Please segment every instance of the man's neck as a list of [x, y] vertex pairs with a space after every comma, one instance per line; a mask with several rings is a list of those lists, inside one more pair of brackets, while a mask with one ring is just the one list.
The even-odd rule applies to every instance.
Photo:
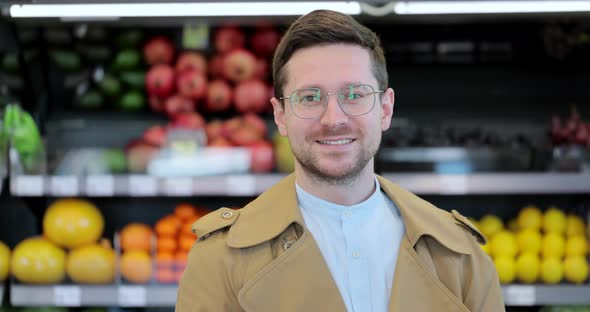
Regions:
[[304, 171], [301, 167], [296, 166], [295, 174], [297, 184], [307, 192], [315, 196], [336, 204], [348, 206], [362, 202], [371, 196], [375, 190], [375, 176], [372, 164], [368, 164], [355, 178], [351, 179], [350, 183], [342, 184], [331, 183], [317, 178]]

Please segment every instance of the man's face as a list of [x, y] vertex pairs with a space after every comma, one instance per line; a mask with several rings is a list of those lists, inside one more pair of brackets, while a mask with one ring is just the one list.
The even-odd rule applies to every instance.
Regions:
[[[289, 100], [285, 100], [284, 108], [276, 98], [272, 99], [276, 123], [281, 135], [288, 136], [296, 161], [296, 170], [302, 170], [307, 174], [319, 179], [333, 183], [345, 183], [359, 174], [363, 170], [373, 171], [373, 158], [380, 144], [381, 133], [389, 128], [393, 107], [393, 90], [388, 88], [384, 94], [375, 93], [376, 102], [372, 111], [367, 114], [359, 116], [350, 116], [344, 113], [338, 104], [336, 95], [329, 96], [327, 106], [323, 115], [315, 119], [301, 119], [294, 114]], [[347, 44], [332, 44], [306, 48], [297, 51], [286, 64], [287, 82], [283, 89], [285, 96], [290, 96], [294, 90], [309, 87], [317, 87], [329, 92], [335, 92], [351, 84], [367, 84], [378, 90], [377, 82], [371, 70], [371, 61], [369, 52], [360, 46]]]

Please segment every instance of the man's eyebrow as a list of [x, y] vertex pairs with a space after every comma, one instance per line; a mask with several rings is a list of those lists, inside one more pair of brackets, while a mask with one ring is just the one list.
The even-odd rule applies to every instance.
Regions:
[[[341, 84], [339, 88], [344, 88], [353, 85], [358, 85], [365, 84], [359, 81], [346, 81]], [[327, 89], [317, 84], [307, 84], [309, 85], [304, 85], [297, 88], [298, 89], [317, 88], [328, 91]]]

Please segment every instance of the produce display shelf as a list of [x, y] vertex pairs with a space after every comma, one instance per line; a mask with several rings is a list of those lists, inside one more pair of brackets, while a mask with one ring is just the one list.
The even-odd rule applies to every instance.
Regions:
[[[40, 306], [47, 305], [73, 307], [88, 306], [151, 307], [167, 307], [174, 306], [176, 301], [177, 285], [115, 285], [93, 286], [69, 285], [42, 286], [12, 285], [10, 302], [14, 306]], [[590, 304], [590, 285], [508, 285], [502, 287], [504, 299], [507, 306], [567, 305], [573, 305]]]
[[271, 174], [263, 175], [245, 174], [243, 175], [233, 175], [198, 177], [157, 177], [145, 175], [111, 175], [89, 176], [56, 176], [24, 175], [11, 177], [10, 188], [12, 194], [25, 197], [46, 196], [93, 196], [100, 197], [123, 196], [145, 197], [158, 196], [254, 196], [261, 193], [285, 176], [281, 174]]
[[448, 174], [444, 175], [434, 174], [401, 174], [395, 173], [391, 174], [385, 173], [383, 176], [418, 194], [463, 195], [478, 194], [571, 194], [590, 193], [590, 174], [574, 173], [546, 173], [536, 172], [534, 173], [485, 173], [463, 174]]
[[[144, 175], [59, 176], [21, 175], [10, 177], [10, 190], [13, 195], [25, 197], [52, 196], [93, 196], [97, 197], [126, 196], [142, 197], [163, 196], [255, 196], [266, 190], [285, 176], [285, 174], [246, 174], [236, 175], [197, 177], [156, 177]], [[446, 175], [432, 174], [384, 173], [385, 177], [418, 194], [460, 195], [479, 194], [571, 194], [590, 193], [590, 175], [575, 173], [489, 173]]]
[[176, 299], [177, 285], [94, 285], [90, 286], [86, 285], [57, 285], [45, 286], [11, 285], [10, 303], [14, 306], [46, 306], [81, 307], [104, 306], [137, 307], [165, 307], [174, 306]]
[[504, 299], [507, 306], [524, 306], [547, 305], [579, 305], [590, 304], [590, 285], [565, 285], [508, 285], [502, 287]]

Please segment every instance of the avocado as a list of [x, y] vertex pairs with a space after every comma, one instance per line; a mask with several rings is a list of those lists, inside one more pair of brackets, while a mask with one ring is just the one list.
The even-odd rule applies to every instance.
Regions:
[[18, 54], [16, 53], [5, 53], [3, 57], [2, 58], [1, 65], [0, 65], [3, 70], [7, 72], [14, 72], [18, 71], [19, 65]]
[[84, 109], [95, 109], [100, 108], [103, 104], [103, 97], [100, 93], [95, 90], [91, 90], [84, 94], [80, 97], [76, 104], [77, 107]]
[[101, 90], [105, 95], [110, 96], [116, 96], [120, 95], [122, 89], [120, 81], [111, 74], [105, 74], [103, 78], [98, 84]]
[[81, 61], [79, 55], [72, 51], [60, 50], [56, 50], [51, 53], [51, 58], [54, 63], [61, 68], [65, 70], [71, 71], [75, 71], [80, 69], [81, 65]]
[[106, 62], [111, 58], [112, 54], [112, 50], [108, 46], [96, 45], [79, 45], [78, 49], [84, 58], [91, 62], [96, 63], [100, 63], [102, 64]]
[[125, 71], [120, 74], [120, 78], [122, 82], [123, 82], [132, 88], [137, 89], [143, 89], [145, 86], [145, 72], [143, 71]]
[[131, 70], [136, 68], [140, 65], [141, 59], [141, 55], [138, 51], [130, 49], [119, 51], [115, 57], [113, 64], [114, 69], [119, 70]]
[[145, 104], [145, 98], [142, 92], [135, 90], [133, 90], [128, 92], [123, 95], [119, 102], [119, 108], [126, 111], [138, 111], [144, 108]]
[[129, 48], [134, 48], [139, 46], [142, 41], [144, 36], [142, 31], [137, 29], [129, 29], [131, 30], [126, 30], [119, 33], [116, 38], [116, 43], [118, 47], [126, 49]]

